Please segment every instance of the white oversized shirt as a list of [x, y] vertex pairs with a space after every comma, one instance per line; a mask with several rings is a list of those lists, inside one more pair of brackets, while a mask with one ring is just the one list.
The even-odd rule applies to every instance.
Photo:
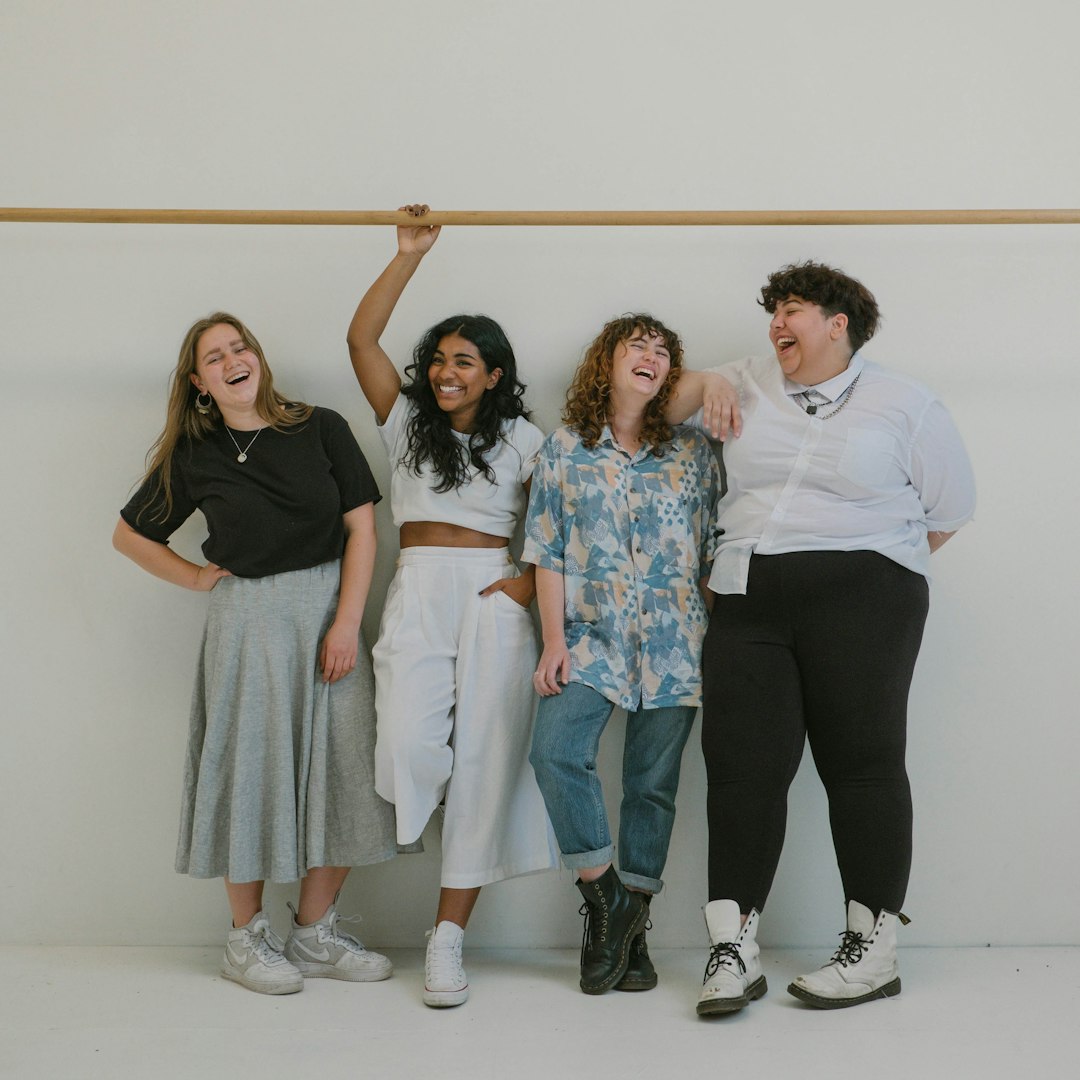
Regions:
[[[750, 556], [813, 550], [873, 550], [928, 578], [928, 531], [953, 532], [973, 517], [975, 501], [974, 477], [968, 456], [949, 412], [929, 389], [905, 375], [884, 369], [855, 353], [845, 372], [812, 388], [811, 400], [820, 402], [816, 416], [806, 413], [797, 395], [811, 388], [787, 381], [774, 357], [750, 358], [716, 368], [738, 389], [744, 421], [742, 437], [725, 441], [723, 454], [729, 488], [717, 508], [717, 528], [722, 530], [708, 587], [719, 594], [746, 593]], [[701, 411], [689, 422], [703, 428]], [[845, 400], [843, 396], [858, 376], [858, 382]]]

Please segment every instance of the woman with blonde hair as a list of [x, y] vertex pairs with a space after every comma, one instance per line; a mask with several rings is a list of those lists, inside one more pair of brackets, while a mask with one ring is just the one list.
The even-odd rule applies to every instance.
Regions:
[[[152, 448], [143, 483], [122, 511], [112, 539], [116, 548], [153, 575], [178, 586], [211, 594], [193, 698], [176, 869], [195, 877], [223, 877], [233, 918], [222, 967], [225, 977], [259, 993], [284, 994], [302, 990], [304, 976], [375, 982], [392, 974], [390, 962], [341, 930], [334, 902], [351, 866], [383, 861], [395, 855], [392, 810], [373, 790], [374, 711], [371, 668], [359, 633], [375, 552], [374, 504], [380, 497], [364, 457], [343, 418], [332, 411], [289, 400], [277, 392], [260, 344], [238, 319], [221, 311], [194, 323], [184, 340], [171, 382], [166, 427]], [[264, 880], [302, 883], [291, 932], [284, 945], [272, 932], [262, 902]], [[205, 564], [190, 562], [167, 546], [169, 538], [198, 508], [206, 518]]]

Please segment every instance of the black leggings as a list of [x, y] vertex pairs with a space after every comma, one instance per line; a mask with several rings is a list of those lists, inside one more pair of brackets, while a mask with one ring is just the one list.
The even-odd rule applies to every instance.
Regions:
[[833, 840], [846, 900], [856, 899], [873, 911], [900, 911], [910, 871], [912, 809], [905, 763], [907, 697], [928, 608], [927, 579], [874, 552], [801, 552], [751, 558], [747, 595], [717, 595], [704, 645], [704, 696], [702, 742], [708, 776], [709, 899], [735, 899], [743, 912], [763, 910], [782, 849], [787, 817], [787, 794], [808, 737], [817, 770], [827, 792]]

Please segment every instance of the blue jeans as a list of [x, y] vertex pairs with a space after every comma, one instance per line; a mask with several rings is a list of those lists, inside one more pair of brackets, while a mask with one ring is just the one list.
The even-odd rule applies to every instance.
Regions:
[[[592, 688], [572, 681], [557, 695], [540, 699], [530, 757], [566, 866], [575, 870], [600, 866], [612, 861], [614, 855], [601, 784], [595, 768], [599, 742], [615, 706]], [[698, 708], [692, 706], [640, 710], [628, 714], [623, 759], [623, 786], [618, 847], [619, 875], [624, 884], [652, 893], [659, 893], [673, 825], [682, 753]]]

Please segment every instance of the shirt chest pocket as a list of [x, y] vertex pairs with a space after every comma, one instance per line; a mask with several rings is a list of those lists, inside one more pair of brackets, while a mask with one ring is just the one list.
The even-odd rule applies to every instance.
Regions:
[[677, 495], [655, 493], [650, 495], [644, 508], [645, 512], [637, 521], [638, 544], [643, 551], [651, 555], [658, 555], [675, 565], [688, 565], [697, 562], [697, 541], [693, 533], [692, 521], [693, 517], [692, 509], [686, 500]]
[[854, 428], [849, 431], [837, 468], [840, 475], [851, 482], [866, 488], [874, 488], [885, 484], [895, 463], [895, 440], [887, 433], [865, 429]]

